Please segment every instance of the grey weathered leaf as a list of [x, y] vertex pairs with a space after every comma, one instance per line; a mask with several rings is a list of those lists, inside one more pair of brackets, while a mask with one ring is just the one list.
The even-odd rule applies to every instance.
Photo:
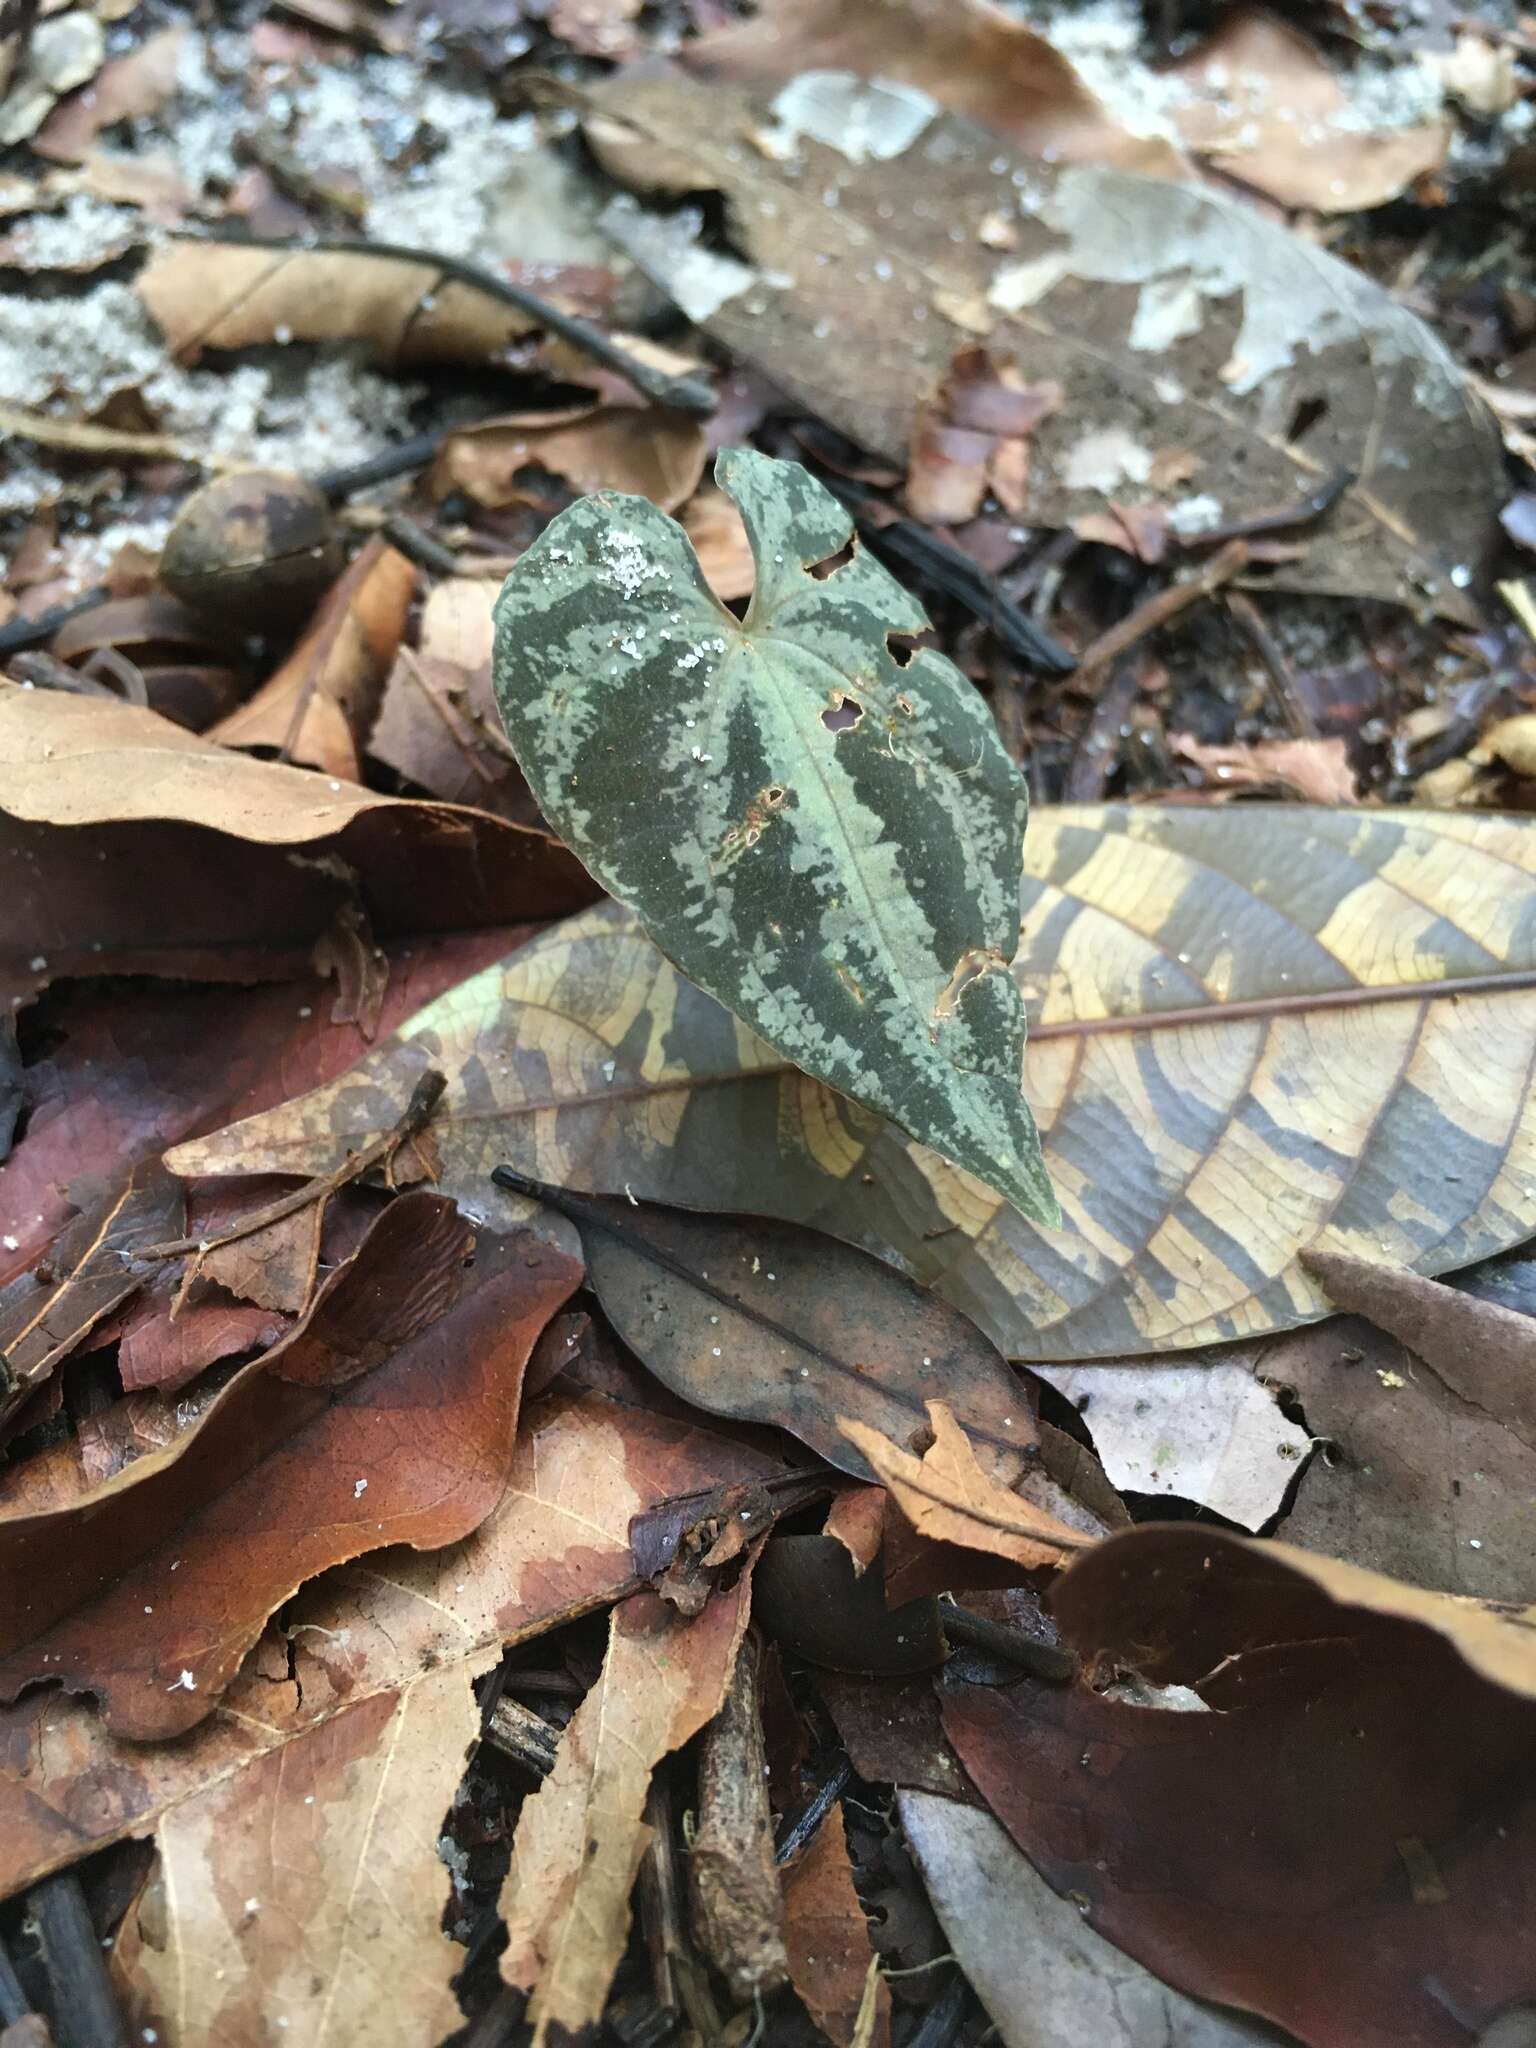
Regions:
[[[1006, 144], [907, 86], [888, 98], [901, 122], [876, 160], [857, 160], [869, 90], [847, 72], [810, 73], [776, 94], [635, 71], [559, 91], [587, 115], [587, 132], [606, 168], [634, 190], [723, 195], [733, 244], [758, 270], [696, 318], [734, 356], [754, 364], [797, 401], [871, 450], [904, 462], [915, 417], [960, 350], [981, 338], [995, 361], [1062, 386], [1063, 402], [1031, 433], [1027, 523], [1061, 527], [1114, 501], [1164, 506], [1191, 532], [1308, 498], [1327, 475], [1346, 470], [1358, 479], [1330, 518], [1326, 540], [1270, 571], [1277, 587], [1421, 602], [1472, 619], [1468, 592], [1495, 543], [1501, 469], [1496, 430], [1448, 351], [1421, 321], [1359, 271], [1223, 193], [1082, 163], [1056, 164], [1012, 154]], [[665, 289], [669, 274], [612, 209], [604, 222]]]
[[743, 622], [714, 598], [685, 532], [647, 500], [602, 493], [570, 507], [517, 564], [497, 605], [495, 690], [511, 739], [545, 813], [604, 888], [638, 913], [668, 958], [804, 1071], [884, 1114], [1043, 1222], [1057, 1215], [1032, 1119], [1019, 1090], [1025, 1026], [1023, 997], [1008, 970], [1018, 943], [1017, 881], [1027, 797], [982, 701], [945, 657], [923, 648], [902, 659], [889, 640], [927, 626], [920, 604], [859, 548], [823, 576], [811, 573], [850, 545], [851, 517], [801, 466], [736, 449], [721, 456], [716, 478], [740, 506], [754, 553], [757, 587]]

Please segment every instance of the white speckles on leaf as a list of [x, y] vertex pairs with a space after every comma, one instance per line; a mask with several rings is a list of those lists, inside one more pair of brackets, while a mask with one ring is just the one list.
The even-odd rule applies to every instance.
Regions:
[[[1017, 942], [1016, 887], [1026, 797], [980, 697], [947, 659], [924, 647], [899, 664], [889, 641], [926, 628], [924, 611], [875, 559], [853, 548], [850, 516], [803, 468], [739, 449], [720, 456], [716, 481], [737, 501], [753, 551], [756, 587], [744, 622], [712, 596], [684, 531], [647, 501], [604, 494], [571, 506], [517, 564], [497, 605], [496, 694], [517, 755], [546, 814], [610, 894], [634, 908], [677, 966], [804, 1070], [894, 1120], [1046, 1221], [1055, 1213], [1032, 1122], [1019, 1091], [1025, 1015], [1011, 977], [977, 972], [951, 987], [955, 961], [1008, 962]], [[847, 554], [825, 580], [811, 569]]]

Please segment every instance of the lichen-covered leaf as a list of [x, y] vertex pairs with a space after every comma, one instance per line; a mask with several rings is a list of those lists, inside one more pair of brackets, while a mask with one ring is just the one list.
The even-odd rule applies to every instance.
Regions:
[[617, 900], [635, 909], [668, 958], [804, 1071], [886, 1116], [999, 1191], [1035, 1220], [1053, 1221], [1056, 1209], [1020, 1084], [1025, 1022], [1022, 996], [1011, 974], [1026, 792], [981, 700], [947, 659], [926, 647], [902, 660], [888, 639], [927, 627], [922, 609], [872, 557], [859, 551], [817, 576], [852, 540], [852, 518], [801, 466], [738, 449], [721, 456], [716, 479], [739, 505], [753, 549], [757, 586], [744, 622], [713, 597], [685, 532], [646, 500], [603, 493], [570, 507], [517, 564], [497, 605], [497, 700], [524, 771], [560, 835]]

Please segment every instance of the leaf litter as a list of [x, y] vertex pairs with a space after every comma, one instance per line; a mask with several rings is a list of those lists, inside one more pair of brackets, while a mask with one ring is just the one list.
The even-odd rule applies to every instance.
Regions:
[[[713, 7], [317, 5], [214, 26], [104, 1], [0, 30], [3, 246], [0, 842], [11, 882], [0, 1264], [9, 1373], [1, 1490], [3, 1955], [63, 2041], [79, 2001], [167, 2043], [558, 2037], [882, 2041], [1494, 2039], [1520, 2015], [1531, 1824], [1516, 1779], [1529, 1744], [1531, 1056], [1528, 479], [1533, 283], [1518, 228], [1533, 100], [1529, 46], [1500, 26], [1227, 13], [1182, 23], [1125, 1], [768, 0], [742, 20]], [[1063, 1218], [1040, 1226], [955, 1164], [929, 1109], [890, 1124], [771, 1024], [598, 894], [597, 836], [676, 866], [664, 759], [619, 719], [604, 660], [564, 660], [606, 722], [572, 792], [496, 714], [493, 603], [613, 491], [674, 548], [724, 637], [769, 571], [708, 462], [744, 445], [764, 477], [806, 472], [886, 607], [893, 689], [937, 665], [1034, 802], [998, 894], [996, 984], [1031, 1022], [1023, 1079]], [[294, 592], [280, 542], [213, 518], [194, 610], [162, 545], [200, 482], [254, 464], [287, 477], [316, 520], [313, 587]], [[735, 715], [687, 766], [750, 800], [756, 742]], [[825, 741], [856, 746], [872, 647], [842, 664]], [[850, 572], [829, 537], [803, 598], [813, 643]], [[744, 959], [776, 910], [726, 914]], [[1113, 261], [1092, 226], [1109, 205], [1131, 224]]]

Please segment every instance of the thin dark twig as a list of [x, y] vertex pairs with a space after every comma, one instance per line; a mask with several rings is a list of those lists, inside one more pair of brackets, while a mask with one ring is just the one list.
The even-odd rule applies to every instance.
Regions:
[[311, 479], [317, 489], [334, 505], [359, 491], [421, 469], [433, 461], [444, 439], [450, 434], [459, 430], [457, 426], [444, 426], [407, 439], [364, 460], [321, 472]]
[[907, 2048], [950, 2048], [958, 2033], [968, 1991], [964, 1979], [957, 1975], [950, 1979], [907, 2043]]
[[1175, 528], [1170, 537], [1173, 544], [1189, 551], [1289, 531], [1314, 524], [1326, 516], [1358, 479], [1354, 472], [1342, 469], [1306, 498], [1271, 512], [1186, 534], [1179, 534]]
[[852, 1779], [853, 1771], [850, 1759], [845, 1754], [839, 1757], [831, 1770], [799, 1813], [781, 1829], [775, 1848], [775, 1863], [782, 1867], [793, 1861], [812, 1840]]
[[960, 1644], [1013, 1664], [1053, 1683], [1071, 1679], [1077, 1664], [1069, 1651], [1012, 1627], [994, 1621], [948, 1601], [939, 1602], [940, 1625], [951, 1644]]
[[645, 364], [594, 325], [484, 267], [468, 260], [409, 245], [345, 237], [305, 237], [207, 236], [183, 232], [181, 239], [211, 241], [296, 254], [315, 252], [350, 254], [425, 266], [517, 310], [626, 379], [645, 396], [671, 409], [701, 416], [714, 412], [717, 403], [714, 389], [704, 378], [673, 375]]
[[204, 1255], [262, 1230], [334, 1192], [381, 1162], [388, 1161], [428, 1123], [445, 1090], [447, 1078], [438, 1070], [430, 1070], [418, 1080], [405, 1112], [396, 1124], [351, 1155], [332, 1172], [317, 1177], [242, 1218], [225, 1233], [213, 1238], [183, 1237], [135, 1250], [134, 1258], [159, 1259], [190, 1254]]

